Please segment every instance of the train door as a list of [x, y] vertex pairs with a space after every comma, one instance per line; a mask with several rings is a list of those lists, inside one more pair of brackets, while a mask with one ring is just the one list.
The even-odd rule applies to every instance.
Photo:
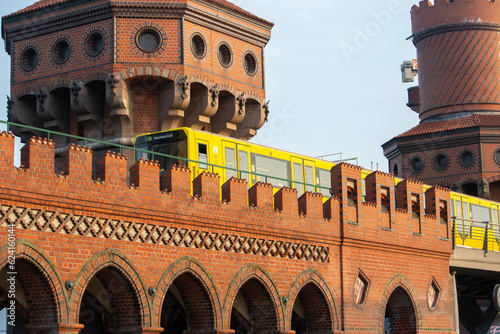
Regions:
[[250, 152], [250, 148], [247, 146], [226, 141], [223, 141], [223, 157], [224, 165], [226, 168], [224, 172], [224, 182], [233, 177], [243, 178], [248, 180], [248, 174], [240, 171], [249, 171], [250, 161], [249, 163]]
[[200, 162], [198, 163], [194, 163], [189, 167], [192, 167], [193, 175], [194, 178], [202, 172], [205, 171], [209, 171], [209, 167], [207, 163], [210, 163], [209, 158], [209, 145], [208, 141], [197, 139], [196, 142], [196, 155], [192, 159]]
[[294, 182], [292, 183], [292, 187], [296, 189], [298, 193], [299, 198], [303, 193], [303, 187], [304, 189], [303, 183], [304, 181], [303, 176], [302, 159], [297, 158], [295, 157], [291, 157], [292, 167], [292, 177]]
[[466, 241], [470, 236], [470, 219], [469, 202], [467, 198], [459, 196], [453, 196], [453, 207], [455, 220], [454, 221], [454, 227], [455, 233], [454, 237], [456, 245], [466, 245]]
[[248, 181], [248, 185], [251, 186], [250, 183], [251, 180], [249, 175], [250, 174], [242, 172], [244, 171], [250, 171], [250, 147], [245, 145], [238, 144], [237, 147], [237, 155], [238, 169], [242, 171], [239, 174], [239, 177]]
[[223, 182], [227, 181], [232, 177], [237, 177], [237, 173], [236, 171], [237, 167], [236, 152], [236, 144], [232, 142], [224, 141], [222, 142], [223, 156], [223, 164], [226, 168], [223, 173], [224, 177], [223, 178]]
[[312, 161], [299, 158], [295, 157], [291, 157], [292, 167], [293, 186], [298, 192], [299, 197], [306, 191], [314, 191], [314, 162]]

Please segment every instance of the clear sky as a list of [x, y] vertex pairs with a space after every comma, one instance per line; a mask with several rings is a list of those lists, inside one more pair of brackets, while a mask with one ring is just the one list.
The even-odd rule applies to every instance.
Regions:
[[[417, 0], [369, 0], [355, 1], [319, 0], [233, 0], [235, 4], [275, 24], [270, 41], [265, 50], [266, 92], [270, 105], [269, 122], [265, 124], [252, 141], [290, 151], [312, 156], [343, 152], [343, 158], [359, 157], [359, 164], [367, 169], [379, 162], [379, 169], [387, 171], [387, 161], [383, 155], [381, 145], [395, 136], [418, 124], [418, 116], [407, 107], [407, 88], [418, 83], [402, 84], [399, 64], [416, 57], [416, 51], [411, 41], [405, 39], [411, 35], [410, 8]], [[5, 51], [0, 51], [0, 119], [6, 120], [6, 95], [10, 95], [10, 58]], [[0, 4], [2, 17], [32, 4], [35, 0], [4, 1]]]

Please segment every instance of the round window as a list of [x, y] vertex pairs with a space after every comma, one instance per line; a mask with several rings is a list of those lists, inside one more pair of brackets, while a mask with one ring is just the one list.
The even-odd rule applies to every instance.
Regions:
[[32, 47], [28, 47], [22, 52], [21, 57], [21, 66], [24, 71], [32, 71], [36, 66], [38, 62], [38, 55], [37, 51], [33, 48]]
[[54, 45], [52, 49], [52, 55], [53, 59], [56, 63], [61, 64], [65, 63], [69, 58], [70, 54], [70, 46], [68, 41], [64, 39], [62, 39], [57, 41]]
[[232, 61], [232, 53], [230, 48], [228, 44], [224, 43], [223, 43], [219, 46], [218, 53], [218, 57], [220, 62], [224, 67], [228, 67], [231, 65]]
[[145, 27], [138, 32], [136, 36], [136, 43], [139, 49], [144, 52], [148, 53], [152, 53], [158, 51], [162, 44], [162, 37], [160, 32], [156, 28], [150, 27]]
[[466, 151], [460, 154], [460, 162], [462, 166], [466, 167], [470, 167], [474, 162], [474, 156], [471, 151]]
[[205, 56], [206, 52], [206, 46], [205, 41], [202, 35], [198, 33], [195, 33], [191, 38], [191, 50], [194, 56], [198, 58], [202, 58]]
[[257, 61], [255, 56], [250, 52], [249, 52], [245, 54], [244, 61], [244, 67], [246, 72], [250, 75], [255, 75], [257, 71]]
[[494, 155], [494, 159], [496, 163], [500, 164], [500, 149], [499, 149], [495, 151]]
[[421, 159], [419, 158], [415, 158], [411, 160], [410, 165], [410, 166], [412, 173], [418, 174], [419, 173], [423, 170], [423, 163]]
[[104, 38], [101, 32], [97, 31], [95, 31], [88, 35], [85, 42], [85, 49], [88, 55], [92, 57], [96, 57], [97, 56], [103, 51], [104, 47]]
[[441, 154], [439, 154], [435, 159], [435, 165], [438, 170], [443, 170], [447, 168], [448, 166], [448, 159], [445, 155]]

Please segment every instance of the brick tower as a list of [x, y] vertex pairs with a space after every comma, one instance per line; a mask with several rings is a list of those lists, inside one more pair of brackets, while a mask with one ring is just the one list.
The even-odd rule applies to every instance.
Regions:
[[419, 114], [420, 124], [383, 144], [384, 154], [389, 159], [389, 170], [397, 176], [415, 178], [431, 184], [439, 184], [468, 194], [500, 200], [500, 99], [500, 5], [491, 0], [466, 1], [436, 0], [433, 5], [427, 1], [422, 1], [411, 9], [413, 42], [417, 49], [419, 86], [410, 88], [408, 106]]
[[[2, 29], [7, 51], [11, 57], [11, 96], [8, 104], [10, 121], [72, 134], [130, 145], [137, 134], [185, 126], [243, 139], [250, 139], [264, 123], [268, 112], [265, 100], [264, 73], [264, 47], [269, 40], [272, 24], [224, 0], [191, 0], [144, 2], [121, 0], [41, 0], [26, 8], [2, 18]], [[35, 133], [29, 130], [13, 129], [25, 141]], [[67, 145], [66, 138], [54, 138], [59, 148]]]

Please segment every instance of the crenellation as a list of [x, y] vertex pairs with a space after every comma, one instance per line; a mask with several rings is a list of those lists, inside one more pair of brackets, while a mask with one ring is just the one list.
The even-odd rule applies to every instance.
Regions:
[[92, 154], [93, 152], [90, 148], [83, 146], [71, 144], [64, 152], [61, 157], [60, 161], [61, 165], [60, 169], [62, 174], [67, 175], [71, 175], [71, 178], [85, 180], [90, 180], [92, 177]]
[[340, 204], [341, 202], [339, 197], [333, 196], [323, 203], [323, 217], [333, 222], [338, 222], [340, 219]]
[[413, 35], [425, 30], [443, 25], [447, 25], [467, 23], [497, 23], [498, 19], [498, 13], [500, 13], [500, 6], [494, 1], [487, 0], [465, 1], [435, 0], [433, 5], [429, 0], [419, 1], [419, 6], [413, 6], [411, 10], [412, 25], [413, 29]]
[[0, 133], [0, 152], [3, 152], [3, 154], [0, 154], [0, 165], [8, 167], [13, 167], [14, 165], [15, 138], [11, 132], [7, 133], [5, 130]]
[[109, 151], [99, 159], [96, 166], [96, 177], [100, 179], [105, 182], [105, 184], [112, 186], [116, 186], [127, 187], [127, 158], [123, 155], [119, 153]]
[[54, 174], [54, 168], [55, 164], [54, 159], [55, 155], [54, 154], [55, 145], [53, 141], [45, 138], [40, 138], [32, 137], [23, 147], [21, 150], [21, 164], [27, 169], [35, 173]]
[[193, 195], [197, 196], [203, 200], [203, 201], [220, 202], [220, 178], [218, 174], [204, 171], [193, 180]]
[[191, 197], [191, 172], [189, 168], [184, 166], [181, 166], [174, 164], [171, 169], [164, 172], [161, 177], [161, 189], [177, 196], [184, 197]]
[[298, 207], [299, 213], [301, 213], [305, 216], [312, 219], [319, 219], [323, 218], [323, 198], [322, 194], [313, 192], [306, 191], [303, 195], [299, 197], [298, 202]]
[[135, 185], [142, 191], [148, 193], [153, 193], [158, 192], [160, 188], [159, 172], [160, 164], [156, 161], [145, 159], [139, 159], [130, 169], [130, 183]]
[[279, 211], [286, 215], [298, 215], [298, 204], [297, 195], [298, 193], [296, 189], [284, 186], [274, 195], [274, 208]]
[[248, 186], [248, 182], [244, 179], [232, 177], [222, 185], [221, 190], [222, 196], [222, 200], [228, 203], [233, 206], [240, 207], [248, 207], [248, 194], [247, 190]]
[[274, 202], [273, 192], [273, 188], [272, 184], [263, 182], [257, 182], [249, 189], [248, 193], [248, 197], [249, 205], [253, 207], [256, 207], [260, 209], [269, 210], [273, 210]]

